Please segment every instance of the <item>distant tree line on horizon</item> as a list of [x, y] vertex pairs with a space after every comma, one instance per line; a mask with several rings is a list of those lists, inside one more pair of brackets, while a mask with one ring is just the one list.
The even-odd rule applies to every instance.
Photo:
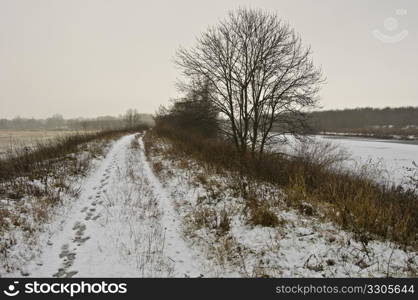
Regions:
[[396, 128], [401, 129], [418, 128], [418, 107], [414, 107], [382, 108], [383, 109], [367, 107], [365, 108], [361, 108], [338, 110], [316, 111], [309, 113], [311, 127], [317, 131], [338, 131], [346, 129], [365, 129], [388, 128]]
[[94, 118], [77, 118], [65, 119], [62, 115], [57, 114], [45, 119], [28, 118], [16, 117], [12, 119], [0, 119], [0, 129], [3, 130], [74, 130], [78, 131], [87, 130], [101, 130], [114, 129], [128, 127], [133, 127], [136, 125], [145, 123], [151, 125], [152, 125], [153, 121], [152, 115], [148, 114], [139, 113], [134, 109], [129, 109], [124, 115], [116, 116], [102, 116]]

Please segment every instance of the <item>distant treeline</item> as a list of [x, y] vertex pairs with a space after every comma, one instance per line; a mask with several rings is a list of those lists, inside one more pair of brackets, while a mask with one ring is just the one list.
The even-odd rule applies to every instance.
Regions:
[[310, 113], [310, 121], [313, 129], [319, 131], [339, 131], [345, 129], [362, 129], [385, 128], [396, 128], [401, 129], [418, 128], [418, 107], [382, 108], [384, 109], [372, 108], [366, 107], [368, 108], [362, 108], [338, 110], [318, 111]]
[[123, 115], [117, 117], [111, 116], [105, 116], [94, 118], [82, 118], [64, 119], [62, 115], [57, 114], [49, 118], [44, 119], [26, 118], [17, 117], [12, 119], [0, 119], [0, 129], [19, 130], [75, 130], [79, 131], [84, 130], [105, 130], [118, 129], [126, 127], [132, 127], [136, 125], [144, 123], [152, 126], [153, 120], [152, 115], [139, 113], [135, 110], [129, 110]]

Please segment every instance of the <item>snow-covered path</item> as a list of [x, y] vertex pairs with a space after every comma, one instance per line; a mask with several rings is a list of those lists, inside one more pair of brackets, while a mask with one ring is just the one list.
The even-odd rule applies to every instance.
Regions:
[[201, 268], [200, 258], [191, 250], [181, 236], [180, 222], [171, 202], [147, 161], [144, 151], [143, 137], [139, 134], [126, 136], [117, 141], [95, 171], [83, 183], [80, 195], [74, 203], [64, 221], [59, 225], [46, 246], [40, 258], [33, 261], [26, 269], [30, 277], [136, 277], [140, 276], [151, 277], [197, 277], [205, 275]]

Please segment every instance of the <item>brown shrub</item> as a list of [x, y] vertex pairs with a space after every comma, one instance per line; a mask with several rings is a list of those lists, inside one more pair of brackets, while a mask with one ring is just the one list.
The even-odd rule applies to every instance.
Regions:
[[160, 174], [163, 169], [163, 165], [162, 162], [157, 162], [153, 163], [153, 169], [156, 174]]
[[267, 203], [267, 201], [259, 201], [254, 198], [250, 198], [252, 199], [247, 200], [247, 204], [249, 217], [248, 220], [250, 224], [255, 225], [260, 225], [266, 227], [275, 227], [281, 224], [277, 216], [271, 209]]
[[216, 229], [217, 227], [217, 213], [215, 209], [210, 207], [204, 206], [198, 206], [193, 209], [192, 214], [192, 218], [193, 222], [196, 226], [198, 229], [203, 228]]

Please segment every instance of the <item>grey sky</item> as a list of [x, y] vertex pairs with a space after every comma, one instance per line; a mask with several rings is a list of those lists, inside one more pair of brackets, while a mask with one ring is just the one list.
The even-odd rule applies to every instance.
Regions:
[[[368, 106], [382, 107], [391, 106], [418, 105], [418, 35], [418, 0], [355, 0], [351, 1], [323, 0], [222, 1], [218, 0], [207, 1], [185, 0], [177, 1], [101, 0], [0, 0], [0, 117], [46, 117], [58, 112], [67, 117], [110, 115], [117, 115], [129, 108], [136, 108], [140, 111], [152, 113], [159, 105], [168, 103], [169, 98], [176, 96], [174, 83], [179, 72], [172, 63], [175, 52], [180, 45], [191, 46], [196, 36], [210, 25], [225, 17], [228, 10], [241, 6], [259, 8], [277, 12], [279, 16], [288, 21], [301, 35], [305, 43], [312, 46], [315, 62], [322, 67], [328, 81], [321, 93], [321, 103], [324, 108], [338, 108]], [[379, 29], [383, 34], [394, 36], [405, 29], [409, 31], [407, 37], [395, 44], [385, 43], [373, 36], [373, 29]], [[407, 15], [395, 15], [398, 8], [407, 9]], [[383, 24], [386, 19], [391, 16], [398, 20], [398, 29], [392, 19]]]

